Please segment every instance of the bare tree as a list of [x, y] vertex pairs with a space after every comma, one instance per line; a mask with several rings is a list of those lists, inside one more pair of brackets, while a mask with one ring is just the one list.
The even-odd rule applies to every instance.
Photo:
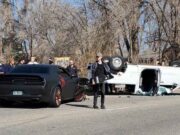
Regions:
[[180, 2], [175, 0], [169, 1], [171, 0], [160, 1], [156, 0], [152, 0], [154, 1], [148, 2], [149, 9], [148, 12], [150, 13], [145, 17], [150, 18], [148, 22], [153, 22], [154, 26], [150, 33], [152, 34], [150, 35], [148, 34], [151, 38], [150, 43], [155, 43], [155, 48], [158, 48], [160, 57], [160, 60], [166, 59], [166, 61], [171, 61], [179, 58], [180, 48], [180, 42], [178, 37], [180, 36], [179, 29], [180, 31], [180, 13], [179, 15]]

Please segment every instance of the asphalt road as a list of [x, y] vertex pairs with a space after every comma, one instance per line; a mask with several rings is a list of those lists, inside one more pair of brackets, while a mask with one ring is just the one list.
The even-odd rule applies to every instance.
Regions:
[[106, 109], [104, 110], [99, 109], [95, 111], [92, 107], [92, 97], [88, 97], [91, 99], [81, 102], [71, 102], [62, 104], [60, 108], [50, 108], [37, 105], [34, 106], [30, 105], [27, 106], [23, 105], [16, 105], [12, 107], [6, 108], [0, 107], [0, 135], [51, 135], [55, 134], [62, 135], [180, 135], [180, 96], [164, 96], [160, 97], [126, 96], [119, 96], [106, 96]]

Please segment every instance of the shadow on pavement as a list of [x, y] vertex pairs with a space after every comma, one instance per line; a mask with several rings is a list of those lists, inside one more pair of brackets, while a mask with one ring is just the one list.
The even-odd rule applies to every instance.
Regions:
[[5, 105], [1, 105], [0, 103], [0, 108], [9, 108], [24, 109], [36, 109], [47, 108], [48, 107], [47, 104], [39, 103], [11, 103], [13, 104]]
[[88, 108], [93, 108], [87, 105], [74, 104], [70, 104], [68, 103], [64, 105], [66, 105], [75, 107]]
[[[35, 109], [50, 108], [54, 108], [52, 107], [51, 107], [46, 103], [30, 102], [23, 102], [25, 103], [19, 102], [7, 102], [7, 104], [1, 104], [0, 102], [0, 108], [8, 108], [23, 109]], [[61, 105], [62, 104], [64, 104], [75, 101], [73, 100], [65, 100], [67, 101], [62, 101]]]

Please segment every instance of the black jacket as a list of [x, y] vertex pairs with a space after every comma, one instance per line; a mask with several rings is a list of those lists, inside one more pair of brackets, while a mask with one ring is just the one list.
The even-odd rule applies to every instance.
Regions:
[[[96, 82], [95, 81], [95, 77], [96, 78], [95, 74], [98, 64], [96, 61], [92, 66], [92, 81]], [[109, 78], [110, 73], [110, 69], [108, 65], [106, 63], [102, 63], [105, 70], [105, 74], [106, 78]]]
[[70, 67], [72, 66], [68, 66], [67, 69], [67, 70], [71, 76], [76, 77], [78, 77], [78, 70], [76, 66]]

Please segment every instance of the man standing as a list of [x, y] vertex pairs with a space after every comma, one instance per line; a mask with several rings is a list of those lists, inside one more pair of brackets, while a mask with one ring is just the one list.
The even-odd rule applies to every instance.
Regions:
[[69, 65], [67, 68], [67, 70], [72, 77], [78, 77], [78, 70], [73, 61], [74, 60], [70, 60]]
[[52, 57], [49, 57], [49, 64], [52, 65], [54, 63]]
[[40, 64], [37, 62], [37, 58], [35, 57], [31, 57], [31, 61], [27, 64]]
[[109, 76], [110, 70], [109, 66], [105, 63], [103, 63], [102, 59], [102, 55], [101, 53], [97, 53], [96, 56], [96, 61], [92, 66], [92, 83], [94, 91], [94, 96], [93, 107], [94, 109], [98, 109], [97, 102], [99, 92], [101, 95], [101, 109], [105, 109], [105, 89], [104, 82], [107, 76], [108, 74]]

